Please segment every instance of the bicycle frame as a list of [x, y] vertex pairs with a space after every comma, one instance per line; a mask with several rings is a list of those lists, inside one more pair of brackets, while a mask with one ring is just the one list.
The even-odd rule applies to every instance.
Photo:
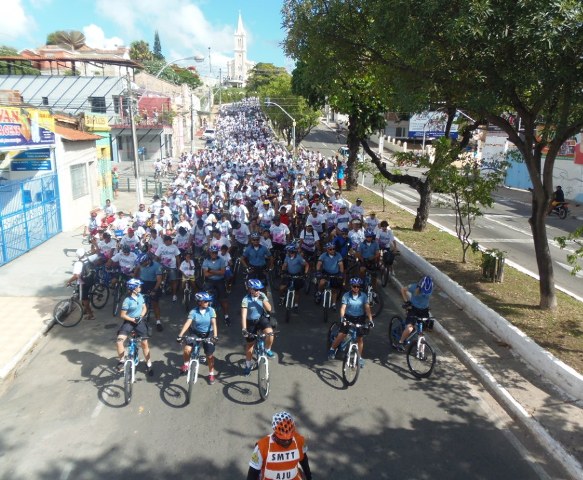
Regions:
[[135, 383], [135, 369], [139, 362], [139, 340], [133, 332], [129, 340], [127, 348], [126, 355], [125, 363], [131, 362], [131, 383]]

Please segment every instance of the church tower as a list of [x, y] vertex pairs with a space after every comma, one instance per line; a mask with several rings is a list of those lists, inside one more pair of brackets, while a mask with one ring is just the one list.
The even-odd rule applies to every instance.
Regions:
[[249, 68], [251, 63], [247, 61], [247, 36], [243, 24], [241, 13], [239, 13], [237, 29], [234, 34], [234, 59], [228, 64], [229, 68], [229, 82], [238, 86], [244, 86], [246, 82]]

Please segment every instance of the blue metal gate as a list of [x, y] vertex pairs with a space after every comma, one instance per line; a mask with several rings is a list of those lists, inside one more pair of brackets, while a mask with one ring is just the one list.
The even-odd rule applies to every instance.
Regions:
[[60, 232], [62, 228], [60, 214], [58, 185], [56, 173], [35, 178], [14, 182], [0, 186], [0, 266], [27, 252]]

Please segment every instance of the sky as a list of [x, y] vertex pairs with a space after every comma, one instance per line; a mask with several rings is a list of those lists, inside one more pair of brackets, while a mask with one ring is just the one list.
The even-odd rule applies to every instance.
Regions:
[[281, 0], [1, 0], [3, 12], [0, 16], [0, 45], [7, 45], [19, 50], [44, 46], [47, 34], [59, 30], [79, 30], [85, 34], [87, 45], [97, 48], [110, 48], [116, 45], [129, 45], [134, 40], [145, 40], [153, 47], [154, 31], [158, 31], [163, 53], [167, 61], [198, 55], [205, 56], [205, 63], [196, 66], [202, 75], [218, 75], [218, 68], [226, 69], [226, 62], [233, 57], [234, 39], [233, 34], [237, 27], [238, 16], [241, 12], [244, 27], [247, 33], [247, 57], [249, 61], [270, 63], [292, 69], [294, 64], [285, 57], [280, 45], [284, 38], [284, 32], [281, 27]]

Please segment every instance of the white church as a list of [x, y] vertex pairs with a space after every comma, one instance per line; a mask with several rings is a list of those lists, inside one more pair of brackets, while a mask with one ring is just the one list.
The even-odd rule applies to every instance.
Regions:
[[234, 87], [244, 87], [246, 84], [248, 73], [255, 65], [255, 63], [247, 60], [247, 36], [243, 24], [241, 13], [239, 13], [238, 24], [237, 29], [234, 34], [234, 59], [227, 62], [227, 77], [223, 82]]

